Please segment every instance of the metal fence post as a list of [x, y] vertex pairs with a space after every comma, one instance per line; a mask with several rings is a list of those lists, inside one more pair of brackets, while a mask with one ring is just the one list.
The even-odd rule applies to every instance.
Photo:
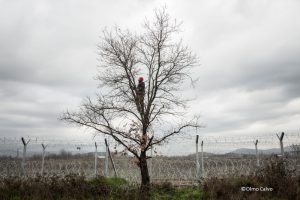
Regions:
[[199, 160], [198, 147], [198, 143], [199, 135], [197, 135], [196, 138], [196, 177], [199, 178], [199, 167], [200, 169]]
[[41, 171], [41, 175], [45, 174], [44, 173], [44, 166], [45, 154], [45, 150], [47, 146], [48, 145], [41, 144], [43, 149], [42, 156], [42, 162]]
[[204, 177], [204, 172], [205, 174], [204, 169], [204, 159], [203, 144], [203, 140], [201, 143], [201, 176]]
[[258, 140], [257, 140], [254, 142], [255, 146], [256, 152], [257, 166], [260, 166], [259, 156], [257, 144], [258, 144]]
[[95, 177], [97, 177], [97, 144], [95, 141], [95, 167], [94, 165], [95, 169]]
[[104, 169], [105, 167], [104, 173], [105, 171], [104, 175], [105, 173], [105, 177], [108, 177], [108, 156], [109, 158], [108, 151], [109, 151], [106, 139], [105, 140], [106, 149], [105, 158], [105, 164]]
[[25, 164], [26, 166], [26, 156], [27, 146], [30, 141], [30, 139], [26, 142], [24, 138], [22, 137], [21, 139], [24, 147], [23, 148], [23, 154], [21, 166], [21, 175], [24, 176], [26, 175]]
[[106, 139], [105, 138], [105, 143], [107, 147], [109, 157], [114, 171], [115, 175], [116, 178], [117, 176], [117, 174], [114, 162], [111, 155], [108, 144]]
[[149, 174], [151, 178], [152, 172], [153, 158], [153, 146], [151, 147], [150, 156], [151, 158], [149, 164], [150, 164], [149, 169]]
[[284, 156], [284, 152], [283, 143], [284, 132], [282, 132], [280, 137], [278, 134], [276, 134], [280, 142], [281, 156]]

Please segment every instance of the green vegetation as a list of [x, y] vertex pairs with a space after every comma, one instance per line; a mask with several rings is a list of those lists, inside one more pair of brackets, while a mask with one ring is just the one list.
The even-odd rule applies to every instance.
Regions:
[[[94, 179], [88, 180], [81, 176], [71, 174], [64, 177], [43, 177], [39, 176], [35, 178], [20, 179], [19, 177], [11, 177], [0, 180], [0, 200], [16, 200], [31, 199], [36, 200], [41, 199], [46, 200], [59, 199], [63, 200], [88, 199], [106, 199], [115, 200], [126, 199], [130, 200], [139, 199], [145, 199], [144, 195], [140, 195], [139, 186], [130, 184], [125, 180], [120, 178], [110, 178], [98, 177]], [[183, 188], [177, 189], [169, 183], [152, 185], [149, 199], [172, 199], [176, 200], [189, 199], [200, 199], [202, 193], [199, 188]]]
[[127, 181], [125, 179], [121, 178], [114, 177], [112, 178], [106, 178], [104, 179], [106, 184], [107, 185], [113, 187], [119, 187], [123, 185], [123, 186], [127, 184]]
[[201, 189], [197, 187], [177, 188], [173, 188], [170, 190], [164, 190], [159, 187], [160, 188], [156, 188], [157, 186], [153, 188], [152, 189], [151, 194], [152, 199], [156, 199], [169, 200], [169, 199], [176, 200], [197, 200], [202, 198], [202, 189]]

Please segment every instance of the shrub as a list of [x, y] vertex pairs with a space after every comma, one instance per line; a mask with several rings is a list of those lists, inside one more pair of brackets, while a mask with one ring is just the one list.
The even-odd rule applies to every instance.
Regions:
[[[281, 159], [277, 159], [271, 161], [271, 162], [259, 170], [251, 176], [243, 176], [238, 178], [232, 177], [222, 179], [214, 178], [208, 179], [204, 182], [203, 187], [204, 195], [204, 199], [287, 199], [289, 200], [300, 199], [300, 177], [295, 177], [294, 172], [286, 168], [285, 161]], [[271, 188], [274, 190], [269, 192], [253, 191], [249, 192], [241, 191], [241, 187], [250, 187], [255, 188], [266, 187]]]
[[64, 177], [58, 177], [54, 176], [50, 177], [44, 177], [40, 176], [33, 178], [22, 179], [18, 177], [10, 177], [0, 180], [0, 199], [19, 199], [17, 198], [26, 199], [85, 199], [97, 197], [107, 197], [110, 193], [110, 187], [106, 183], [103, 177], [99, 177], [95, 179], [91, 180], [86, 180], [83, 176], [79, 176], [74, 174], [71, 174]]
[[[295, 172], [296, 171], [290, 170], [286, 167], [286, 163], [284, 159], [278, 158], [280, 159], [271, 160], [262, 170], [258, 170], [256, 174], [256, 176], [259, 181], [263, 183], [267, 186], [273, 188], [278, 197], [289, 199], [296, 199], [299, 194], [299, 189], [300, 185], [298, 181], [297, 183], [297, 178]], [[299, 180], [299, 175], [298, 178]]]

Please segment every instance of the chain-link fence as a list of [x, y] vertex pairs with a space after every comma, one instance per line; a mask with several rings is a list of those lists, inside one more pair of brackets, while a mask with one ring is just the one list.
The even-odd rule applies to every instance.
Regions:
[[[151, 157], [148, 161], [149, 172], [152, 182], [172, 182], [178, 184], [189, 184], [196, 183], [199, 178], [249, 175], [268, 163], [274, 158], [278, 156], [285, 160], [286, 167], [300, 175], [300, 161], [299, 152], [295, 151], [299, 145], [299, 135], [295, 134], [290, 134], [284, 146], [284, 152], [281, 151], [279, 142], [273, 139], [268, 141], [261, 142], [260, 150], [256, 151], [254, 142], [245, 138], [240, 138], [236, 141], [222, 138], [218, 137], [218, 141], [209, 140], [206, 138], [200, 138], [201, 143], [204, 147], [204, 152], [197, 152], [195, 137], [181, 139], [183, 145], [187, 145], [186, 153], [170, 151], [174, 144], [170, 143], [167, 146], [156, 149], [157, 153], [150, 151]], [[78, 174], [90, 178], [97, 176], [95, 175], [108, 176], [117, 176], [125, 179], [133, 183], [140, 181], [140, 172], [135, 158], [129, 155], [114, 154], [112, 151], [112, 160], [108, 159], [108, 155], [104, 143], [96, 142], [97, 146], [95, 146], [95, 141], [88, 143], [84, 143], [76, 141], [57, 141], [43, 140], [24, 138], [24, 143], [21, 140], [5, 138], [0, 141], [0, 151], [1, 155], [0, 164], [0, 177], [18, 176], [33, 177], [41, 174], [46, 175], [64, 176], [68, 174]], [[224, 152], [226, 148], [230, 148], [239, 140], [241, 148], [236, 148], [226, 153], [218, 153], [222, 147]], [[264, 144], [268, 149], [263, 150]], [[42, 148], [41, 143], [47, 148]], [[217, 152], [211, 150], [215, 148]]]

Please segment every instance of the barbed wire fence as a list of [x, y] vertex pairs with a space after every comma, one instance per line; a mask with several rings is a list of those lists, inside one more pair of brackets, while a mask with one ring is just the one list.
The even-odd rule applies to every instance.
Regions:
[[[283, 157], [288, 168], [295, 171], [300, 175], [300, 165], [299, 148], [296, 152], [292, 147], [300, 147], [300, 134], [296, 133], [282, 133], [280, 134], [275, 134], [256, 136], [233, 136], [229, 137], [209, 136], [177, 136], [167, 144], [153, 148], [148, 152], [152, 158], [148, 160], [149, 166], [149, 171], [152, 182], [170, 181], [179, 184], [183, 184], [196, 182], [199, 178], [214, 177], [239, 176], [251, 174], [260, 167], [268, 163], [272, 157], [277, 156]], [[0, 139], [0, 177], [16, 176], [27, 177], [33, 177], [38, 175], [57, 176], [64, 176], [72, 173], [86, 176], [88, 179], [98, 175], [103, 176], [116, 176], [124, 178], [131, 182], [140, 182], [140, 173], [136, 163], [136, 159], [129, 155], [116, 154], [108, 149], [114, 146], [113, 142], [107, 142], [108, 145], [102, 140], [81, 141], [75, 140], [58, 140], [38, 138], [14, 138], [4, 137]]]

